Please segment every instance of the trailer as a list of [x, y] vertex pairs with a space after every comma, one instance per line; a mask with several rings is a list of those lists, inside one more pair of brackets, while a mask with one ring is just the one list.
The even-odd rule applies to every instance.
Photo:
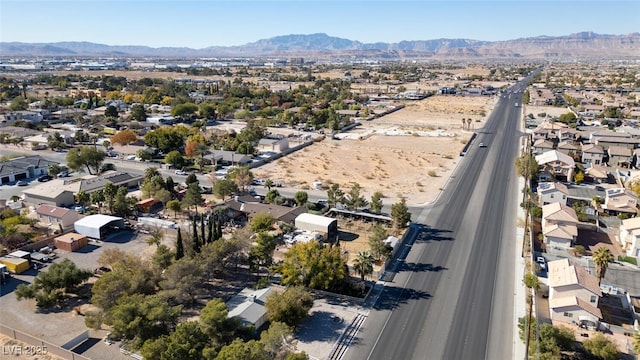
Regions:
[[149, 217], [138, 217], [138, 226], [145, 226], [149, 228], [155, 228], [176, 229], [176, 223], [172, 221]]
[[30, 267], [29, 261], [23, 259], [12, 257], [0, 257], [0, 263], [6, 266], [7, 270], [11, 273], [15, 274], [19, 274], [25, 271], [27, 271]]

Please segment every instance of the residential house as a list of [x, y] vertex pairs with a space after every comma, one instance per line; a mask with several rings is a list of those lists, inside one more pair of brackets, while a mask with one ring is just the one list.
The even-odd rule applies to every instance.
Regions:
[[284, 137], [280, 138], [264, 138], [259, 140], [258, 145], [258, 152], [283, 152], [289, 148], [289, 143], [288, 138]]
[[628, 256], [632, 256], [640, 259], [640, 217], [633, 218], [623, 220], [619, 230], [619, 238], [622, 245], [623, 249]]
[[626, 147], [616, 146], [610, 146], [607, 151], [609, 158], [608, 163], [610, 166], [617, 167], [629, 168], [631, 164], [633, 156], [632, 150]]
[[0, 185], [13, 183], [19, 180], [35, 178], [48, 173], [48, 167], [52, 164], [60, 164], [57, 162], [47, 160], [38, 155], [34, 155], [32, 156], [27, 156], [15, 158], [0, 162]]
[[232, 151], [222, 150], [210, 150], [208, 154], [203, 157], [209, 160], [214, 164], [227, 165], [240, 165], [240, 166], [249, 164], [252, 160], [249, 156]]
[[62, 179], [55, 179], [24, 190], [25, 201], [35, 204], [47, 204], [57, 206], [68, 206], [75, 203], [74, 197], [78, 192], [83, 191], [88, 194], [103, 189], [106, 184], [110, 182], [117, 186], [123, 186], [129, 188], [134, 188], [139, 186], [143, 179], [143, 175], [132, 174], [116, 171], [109, 171], [99, 176], [93, 175], [86, 175], [81, 178], [68, 180]]
[[581, 159], [582, 163], [587, 164], [600, 165], [603, 163], [603, 159], [605, 154], [604, 150], [599, 146], [594, 144], [582, 144], [582, 157]]
[[600, 165], [592, 165], [585, 168], [585, 181], [595, 183], [604, 183], [608, 181], [609, 177], [609, 173], [606, 168]]
[[227, 318], [239, 317], [243, 324], [250, 325], [256, 330], [260, 329], [268, 320], [265, 304], [268, 297], [273, 291], [277, 291], [272, 287], [267, 287], [258, 290], [250, 288], [245, 288], [239, 293], [228, 301], [226, 305], [228, 311]]
[[621, 213], [625, 213], [635, 217], [637, 211], [638, 197], [633, 191], [623, 188], [612, 188], [605, 191], [606, 196], [604, 204], [602, 206], [603, 210], [611, 215], [617, 215]]
[[572, 142], [576, 140], [578, 136], [578, 131], [574, 128], [560, 128], [558, 131], [558, 137], [560, 141], [567, 141]]
[[44, 116], [42, 112], [36, 111], [29, 111], [23, 110], [25, 111], [15, 111], [4, 114], [2, 119], [0, 119], [1, 123], [9, 125], [17, 121], [26, 121], [34, 124], [38, 124], [44, 120]]
[[629, 149], [634, 149], [640, 147], [640, 139], [629, 138], [621, 137], [602, 137], [596, 139], [595, 144], [601, 146], [602, 149], [606, 151], [609, 147], [614, 146], [625, 147]]
[[564, 205], [567, 205], [567, 200], [569, 193], [567, 186], [561, 183], [557, 182], [543, 182], [538, 184], [537, 192], [539, 200], [540, 205], [546, 205], [550, 203], [558, 202]]
[[60, 207], [44, 204], [42, 204], [36, 208], [36, 215], [38, 220], [45, 225], [52, 229], [57, 229], [61, 227], [64, 232], [73, 228], [74, 222], [80, 219], [80, 214], [72, 210]]
[[604, 138], [616, 138], [625, 139], [623, 138], [630, 139], [632, 136], [629, 134], [624, 133], [609, 131], [611, 130], [603, 130], [601, 131], [594, 131], [589, 134], [589, 142], [593, 144], [596, 144], [599, 139]]
[[554, 150], [554, 143], [551, 141], [541, 138], [537, 140], [536, 140], [533, 145], [533, 152], [535, 155], [539, 155], [544, 153], [545, 152]]
[[562, 248], [567, 249], [573, 246], [577, 237], [578, 233], [576, 225], [579, 221], [577, 216], [575, 210], [559, 202], [555, 202], [542, 206], [542, 228], [545, 244], [557, 248]]
[[579, 151], [579, 147], [572, 142], [574, 141], [565, 140], [559, 142], [556, 148], [560, 152], [573, 158], [575, 158], [577, 155]]
[[562, 259], [548, 262], [549, 302], [550, 317], [552, 321], [556, 321], [587, 326], [590, 328], [596, 328], [603, 317], [601, 311], [598, 307], [599, 299], [602, 295], [597, 278], [589, 273], [584, 267], [568, 259]]
[[225, 203], [231, 213], [229, 215], [234, 218], [243, 217], [249, 219], [259, 213], [268, 213], [277, 221], [279, 221], [293, 224], [297, 216], [308, 211], [305, 206], [291, 207], [273, 204], [267, 204], [261, 203], [258, 199], [247, 196], [237, 197], [226, 202]]
[[555, 177], [560, 180], [565, 179], [569, 181], [573, 178], [573, 176], [575, 165], [575, 161], [569, 156], [556, 150], [548, 151], [540, 155], [535, 156], [538, 165]]

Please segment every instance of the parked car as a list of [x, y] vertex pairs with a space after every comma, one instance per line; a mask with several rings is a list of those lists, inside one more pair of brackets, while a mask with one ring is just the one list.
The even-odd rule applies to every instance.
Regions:
[[40, 182], [46, 182], [51, 180], [54, 178], [50, 175], [44, 175], [40, 176], [37, 180]]
[[25, 180], [21, 180], [17, 182], [17, 186], [27, 186], [28, 184], [29, 183]]
[[546, 259], [542, 256], [538, 256], [536, 259], [536, 263], [539, 265], [542, 270], [546, 270]]
[[188, 174], [185, 171], [181, 170], [176, 170], [175, 173], [177, 175], [185, 176]]
[[58, 177], [67, 177], [69, 176], [69, 172], [65, 170], [61, 171], [58, 175]]

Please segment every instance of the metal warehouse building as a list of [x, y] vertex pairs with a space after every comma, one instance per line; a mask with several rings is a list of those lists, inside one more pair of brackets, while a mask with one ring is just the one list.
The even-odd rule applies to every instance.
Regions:
[[298, 215], [295, 219], [295, 227], [302, 230], [313, 231], [320, 233], [324, 236], [327, 241], [335, 241], [338, 235], [338, 230], [337, 219], [306, 213]]
[[93, 239], [101, 240], [109, 234], [117, 230], [125, 229], [124, 219], [120, 217], [109, 216], [107, 215], [98, 214], [87, 216], [75, 222], [74, 225], [75, 232]]

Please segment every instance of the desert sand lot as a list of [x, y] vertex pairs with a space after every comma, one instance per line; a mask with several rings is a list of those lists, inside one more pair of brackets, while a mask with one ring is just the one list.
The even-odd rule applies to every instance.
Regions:
[[[326, 186], [337, 182], [346, 193], [353, 183], [357, 183], [363, 188], [365, 196], [369, 197], [377, 190], [386, 196], [386, 202], [397, 202], [400, 196], [406, 197], [409, 204], [420, 204], [434, 200], [459, 160], [459, 153], [474, 131], [484, 124], [485, 115], [489, 114], [498, 98], [482, 97], [434, 96], [423, 100], [408, 103], [405, 108], [380, 118], [365, 123], [349, 132], [343, 140], [326, 139], [276, 161], [253, 170], [255, 176], [269, 178], [282, 182], [287, 185], [304, 188], [309, 187], [315, 182], [321, 182]], [[471, 130], [462, 129], [462, 118], [472, 118]]]

